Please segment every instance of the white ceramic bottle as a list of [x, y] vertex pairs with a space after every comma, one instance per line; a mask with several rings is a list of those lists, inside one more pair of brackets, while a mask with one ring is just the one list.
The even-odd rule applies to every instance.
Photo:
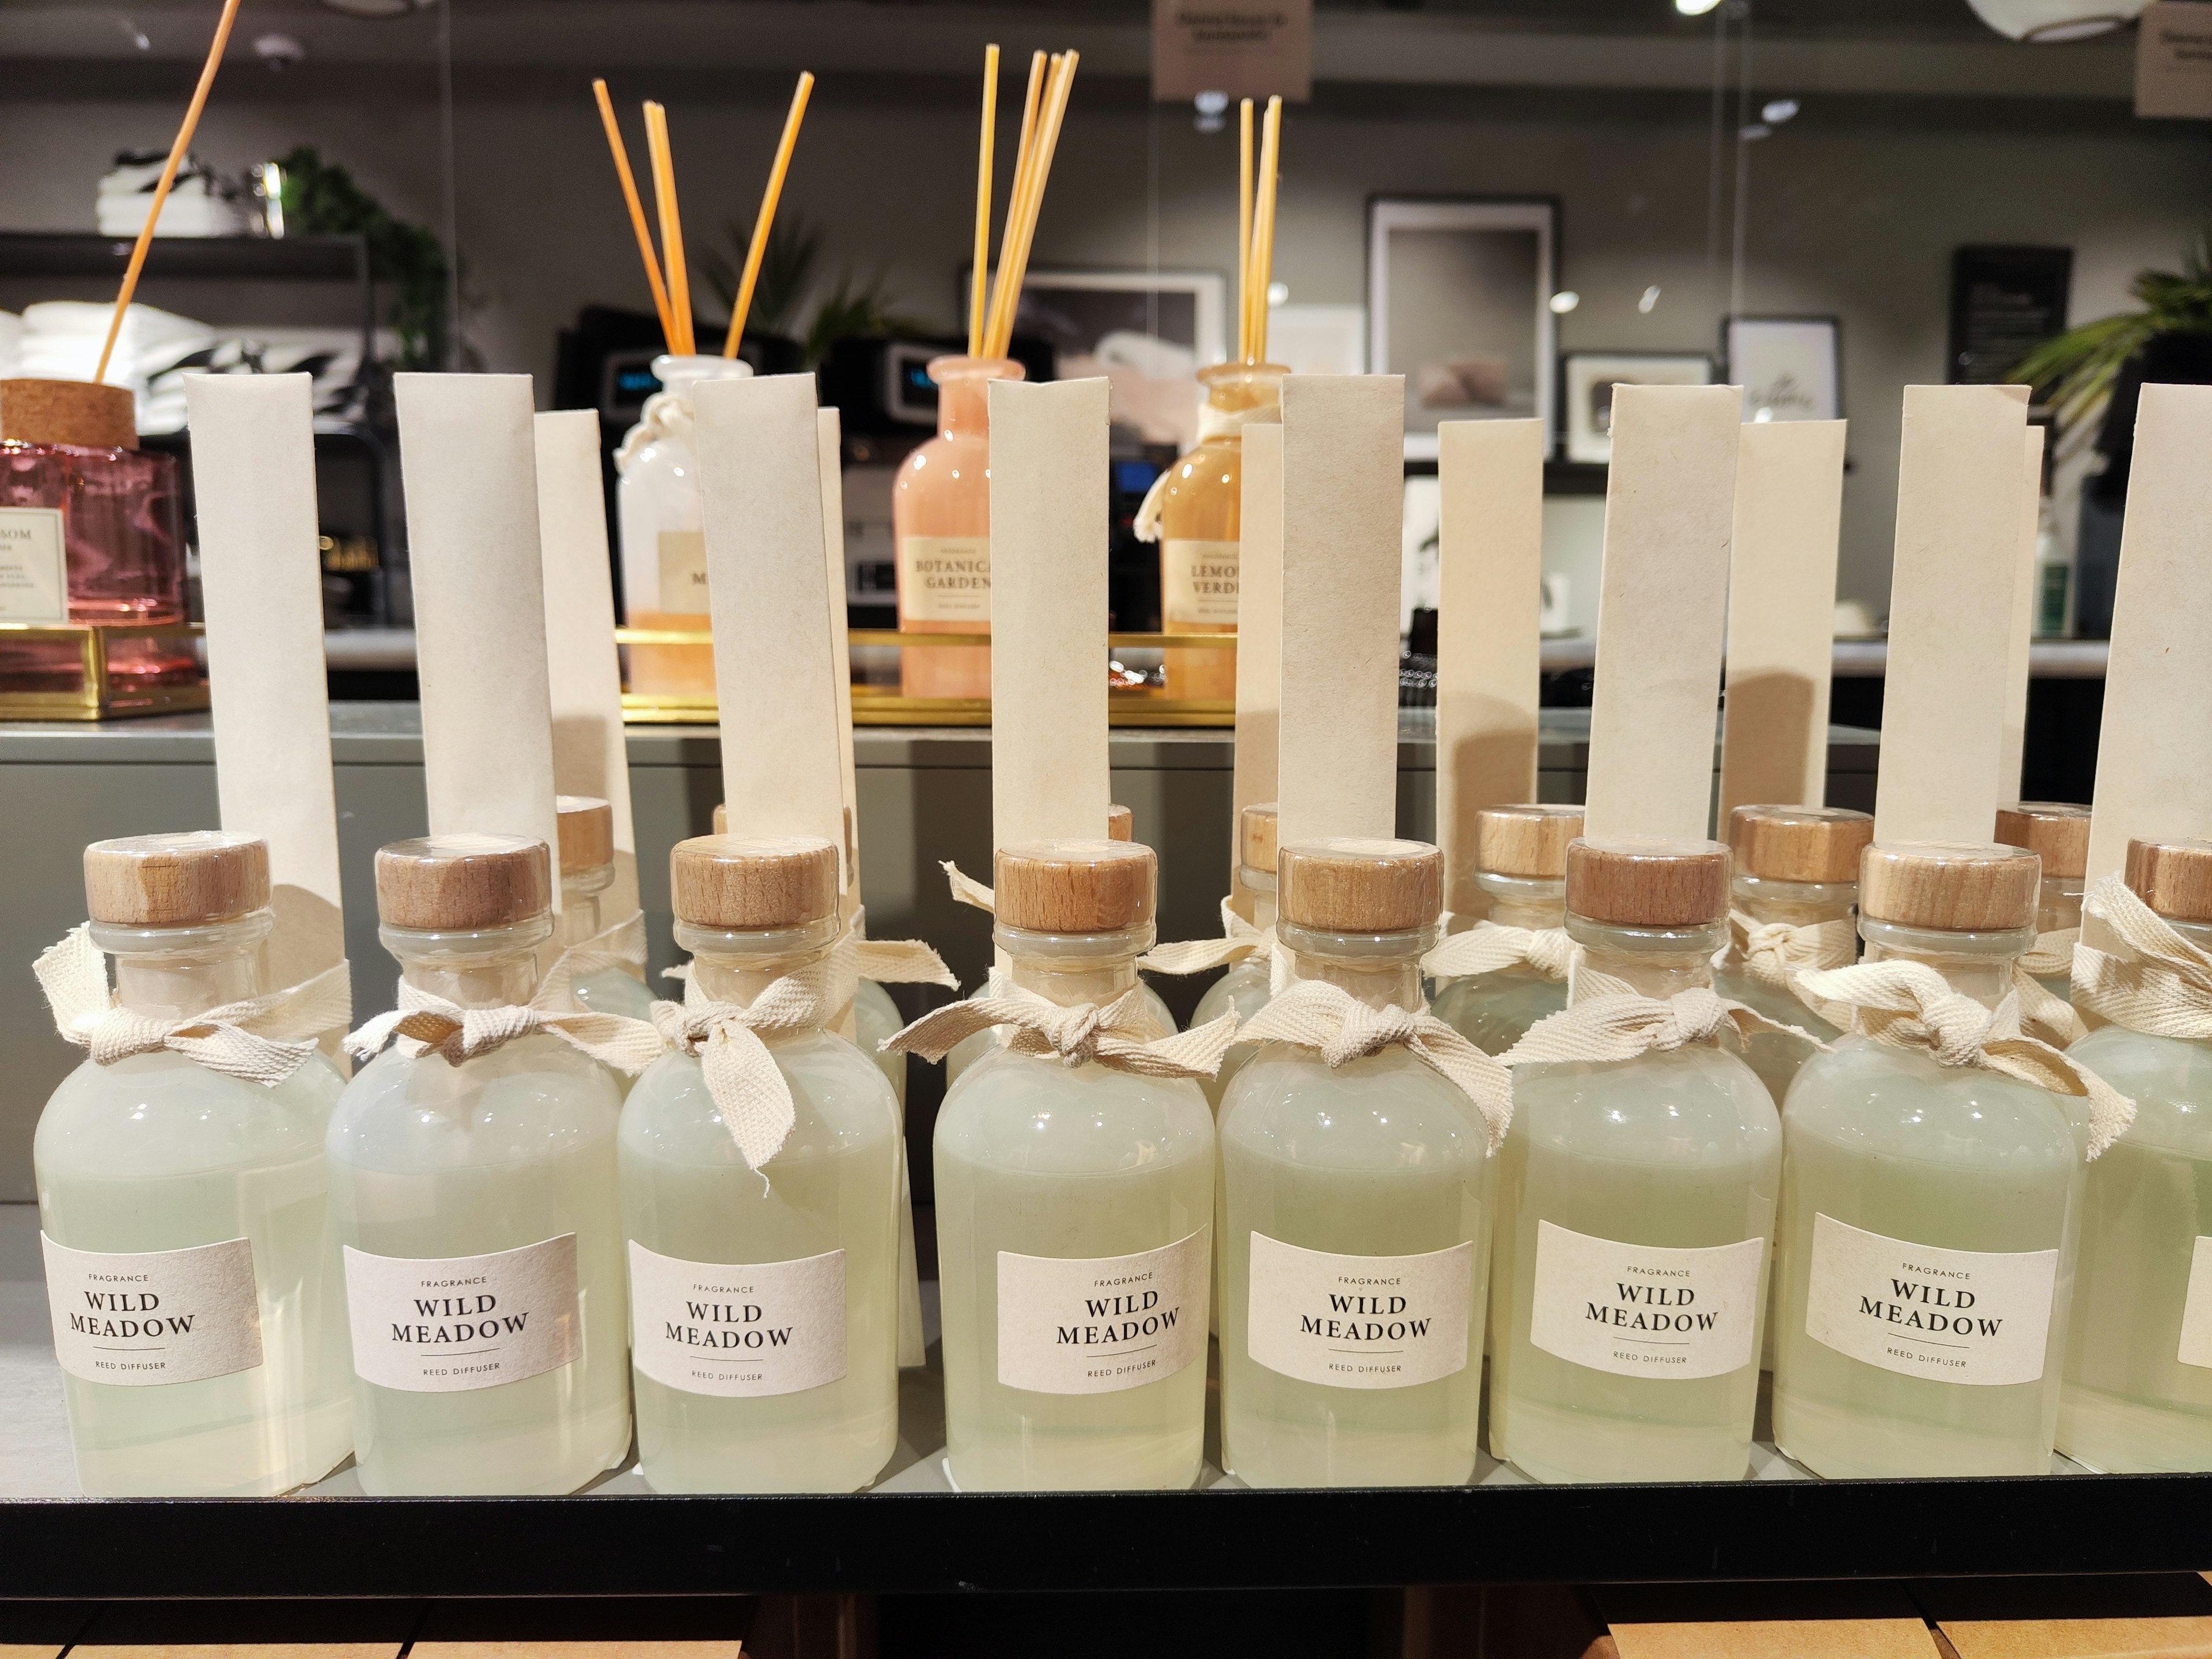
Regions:
[[[319, 1479], [343, 1460], [350, 1445], [343, 1301], [331, 1237], [321, 1149], [325, 1126], [343, 1081], [319, 1053], [273, 1086], [226, 1075], [167, 1050], [131, 1055], [104, 1067], [88, 1059], [53, 1093], [37, 1124], [34, 1166], [56, 1342], [78, 1474], [88, 1496], [271, 1496]], [[91, 942], [114, 957], [117, 1004], [148, 1018], [173, 1020], [268, 993], [264, 945], [273, 928], [266, 845], [240, 835], [201, 832], [94, 842], [84, 853]]]
[[[1215, 1134], [1203, 1093], [1188, 1079], [1149, 1078], [1000, 1048], [970, 1068], [945, 1094], [934, 1137], [949, 1476], [962, 1490], [1187, 1489], [1200, 1474]], [[1151, 849], [1128, 842], [1064, 842], [1000, 849], [995, 862], [997, 945], [1009, 955], [1013, 985], [1065, 1007], [1110, 1005], [1137, 984], [1134, 959], [1152, 944], [1157, 865]]]
[[[1526, 804], [1484, 808], [1477, 813], [1477, 884], [1491, 901], [1486, 921], [1535, 933], [1564, 927], [1565, 848], [1583, 830], [1583, 811], [1579, 806]], [[1566, 984], [1525, 963], [1489, 972], [1455, 976], [1436, 988], [1434, 1012], [1485, 1052], [1504, 1054], [1538, 1020], [1565, 1006]]]
[[[2079, 1258], [2057, 1435], [2057, 1449], [2103, 1473], [2212, 1470], [2212, 1043], [2139, 1031], [2109, 1022], [2077, 1041], [2067, 1052], [2136, 1103], [2134, 1122], [2088, 1166]], [[2125, 879], [2129, 887], [2189, 943], [2212, 951], [2212, 842], [2133, 842], [2128, 848]]]
[[[1540, 1481], [1735, 1480], [1747, 1475], [1758, 1379], [1759, 1336], [1781, 1157], [1780, 1122], [1765, 1088], [1741, 1058], [1707, 1042], [1615, 1060], [1516, 1065], [1514, 1115], [1499, 1172], [1491, 1342], [1491, 1438], [1493, 1453]], [[1720, 843], [1576, 840], [1566, 859], [1566, 928], [1584, 952], [1577, 976], [1603, 975], [1659, 1000], [1711, 985], [1711, 959], [1725, 931], [1729, 857]]]
[[[661, 1492], [849, 1492], [869, 1483], [896, 1443], [898, 1103], [880, 1071], [849, 1042], [819, 1026], [759, 1036], [792, 1097], [795, 1120], [781, 1148], [754, 1169], [709, 1091], [700, 1056], [672, 1052], [641, 1074], [622, 1112], [619, 1152], [622, 1208], [628, 1245], [640, 1470]], [[821, 840], [756, 841], [715, 836], [678, 843], [670, 859], [678, 943], [693, 953], [692, 996], [747, 1008], [775, 981], [826, 963], [842, 934], [837, 849]]]
[[[1954, 1066], [1853, 1034], [1803, 1066], [1788, 1097], [1773, 1407], [1777, 1445], [1814, 1472], [1828, 1477], [1975, 1476], [2049, 1472], [2082, 1191], [2086, 1128], [2052, 1093], [1983, 1069]], [[2040, 871], [2034, 854], [2006, 846], [1875, 843], [1863, 857], [1859, 908], [1868, 963], [1903, 960], [1934, 968], [1954, 991], [1993, 1008], [2012, 991], [2012, 964], [2033, 941]]]
[[[630, 1441], [624, 1277], [615, 1176], [616, 1125], [623, 1093], [616, 1073], [548, 1031], [529, 1032], [458, 1065], [395, 1042], [356, 1073], [332, 1115], [326, 1142], [333, 1217], [343, 1254], [353, 1366], [356, 1449], [361, 1483], [373, 1495], [572, 1492], [624, 1458]], [[468, 1010], [527, 1004], [538, 983], [538, 950], [550, 937], [549, 850], [539, 842], [477, 835], [403, 842], [380, 848], [375, 862], [381, 939], [402, 966], [404, 984]]]
[[[2039, 937], [2070, 934], [2081, 927], [2090, 828], [2090, 809], [2085, 805], [2064, 803], [2023, 802], [2000, 807], [1996, 816], [1995, 840], [2036, 853], [2043, 863], [2036, 921]], [[2027, 964], [2045, 988], [2063, 1001], [2070, 997], [2070, 967], [2061, 969], [2057, 964], [2071, 959], [2067, 940], [2061, 939], [2055, 952], [2031, 951]], [[2039, 963], [2038, 955], [2056, 954], [2057, 963]]]
[[[564, 951], [588, 940], [623, 917], [606, 915], [601, 898], [613, 884], [616, 872], [611, 805], [596, 798], [562, 795], [556, 800], [562, 900], [556, 937], [557, 947]], [[576, 1004], [592, 1012], [614, 1013], [637, 1019], [648, 1018], [653, 997], [639, 974], [612, 964], [573, 979], [569, 988]]]
[[[1462, 1485], [1474, 1470], [1492, 1208], [1487, 1127], [1462, 1091], [1401, 1048], [1329, 1067], [1314, 1050], [1266, 1043], [1241, 1071], [1220, 1106], [1217, 1218], [1222, 1243], [1221, 1391], [1224, 1468], [1252, 1486], [1273, 1487]], [[1420, 956], [1434, 944], [1441, 903], [1442, 857], [1433, 846], [1410, 842], [1322, 841], [1281, 849], [1277, 935], [1292, 981], [1334, 984], [1371, 1009], [1420, 1009]]]
[[[1278, 809], [1274, 803], [1249, 805], [1239, 813], [1238, 883], [1250, 896], [1250, 913], [1245, 919], [1262, 931], [1274, 927], [1277, 916]], [[1191, 1017], [1194, 1029], [1231, 1012], [1241, 1020], [1249, 1019], [1264, 1007], [1270, 997], [1272, 966], [1267, 955], [1252, 955], [1231, 964], [1201, 997]], [[1216, 1076], [1200, 1082], [1209, 1103], [1218, 1114], [1229, 1084], [1254, 1052], [1254, 1045], [1240, 1044], [1229, 1049]]]

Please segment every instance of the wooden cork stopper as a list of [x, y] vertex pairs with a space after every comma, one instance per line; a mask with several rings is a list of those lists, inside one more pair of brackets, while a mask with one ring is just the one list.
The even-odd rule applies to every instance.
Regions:
[[1592, 921], [1632, 927], [1668, 928], [1705, 926], [1725, 918], [1729, 908], [1730, 857], [1727, 848], [1716, 841], [1673, 842], [1628, 838], [1596, 842], [1577, 837], [1569, 844], [1565, 864], [1565, 903], [1570, 914]]
[[714, 836], [721, 836], [727, 833], [728, 813], [726, 803], [718, 803], [714, 809], [712, 822]]
[[65, 445], [97, 449], [134, 448], [137, 444], [134, 399], [127, 386], [40, 379], [0, 379], [0, 441]]
[[716, 929], [761, 931], [799, 927], [836, 915], [840, 900], [838, 854], [832, 842], [816, 837], [749, 838], [718, 835], [679, 842], [671, 851], [672, 911], [678, 919], [693, 926]]
[[532, 838], [465, 833], [402, 841], [380, 848], [374, 859], [379, 918], [387, 927], [428, 932], [456, 932], [501, 927], [525, 921], [546, 913], [550, 904], [550, 859], [545, 843]]
[[1565, 878], [1568, 843], [1582, 835], [1584, 814], [1579, 805], [1515, 804], [1481, 809], [1477, 812], [1477, 867], [1483, 872], [1520, 878], [1558, 880]]
[[1238, 860], [1241, 866], [1258, 872], [1272, 873], [1277, 870], [1279, 853], [1278, 843], [1279, 811], [1275, 803], [1249, 805], [1240, 812], [1238, 831]]
[[2130, 841], [2126, 854], [2124, 875], [2126, 884], [2155, 912], [2172, 920], [2190, 922], [2212, 921], [2212, 840], [2196, 839], [2173, 842]]
[[1904, 926], [1958, 932], [2008, 932], [2034, 925], [2040, 892], [2041, 868], [2039, 857], [2025, 849], [2000, 844], [1901, 842], [1870, 844], [1862, 857], [1859, 906], [1863, 917]]
[[2023, 802], [1999, 807], [1996, 816], [1996, 842], [2033, 852], [2040, 857], [2045, 878], [2081, 881], [2085, 878], [2090, 833], [2090, 807], [2069, 803]]
[[1850, 810], [1788, 805], [1741, 805], [1731, 812], [1728, 835], [1736, 872], [1761, 880], [1826, 884], [1856, 882], [1862, 854], [1873, 838], [1873, 820], [1869, 814]]
[[1441, 914], [1443, 870], [1441, 850], [1430, 843], [1394, 839], [1329, 838], [1281, 848], [1277, 863], [1279, 919], [1315, 931], [1346, 933], [1402, 933], [1433, 926]]
[[613, 863], [612, 812], [609, 801], [590, 797], [562, 795], [556, 797], [557, 830], [560, 872], [565, 876], [602, 868]]
[[1107, 838], [1117, 842], [1132, 842], [1133, 838], [1133, 814], [1132, 809], [1126, 805], [1112, 803], [1108, 809], [1106, 831]]
[[155, 928], [191, 927], [234, 919], [267, 907], [271, 900], [267, 846], [261, 839], [234, 833], [204, 831], [142, 836], [94, 842], [85, 848], [83, 857], [88, 915], [92, 921], [111, 925]]
[[1156, 907], [1157, 859], [1152, 849], [1136, 842], [1104, 840], [1036, 842], [999, 849], [994, 859], [995, 918], [1017, 929], [1048, 933], [1082, 933], [1121, 931], [1152, 921]]

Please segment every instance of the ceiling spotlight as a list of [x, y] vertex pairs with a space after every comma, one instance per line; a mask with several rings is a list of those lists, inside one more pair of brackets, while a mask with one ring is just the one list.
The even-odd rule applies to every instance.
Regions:
[[2085, 40], [2112, 32], [2139, 16], [2147, 0], [1968, 0], [1973, 10], [1989, 27], [2011, 39], [2034, 44], [2058, 44]]
[[1553, 313], [1564, 315], [1575, 310], [1580, 303], [1579, 293], [1570, 290], [1563, 290], [1554, 293], [1550, 298], [1549, 307]]
[[1770, 100], [1762, 106], [1760, 113], [1764, 121], [1773, 125], [1778, 125], [1790, 120], [1800, 112], [1800, 102], [1793, 98], [1781, 98]]
[[130, 40], [137, 50], [142, 52], [151, 51], [151, 40], [131, 18], [121, 15], [118, 20], [121, 29], [125, 37]]
[[1719, 3], [1719, 0], [1674, 0], [1675, 9], [1681, 15], [1687, 16], [1703, 15], [1711, 11]]
[[1654, 310], [1662, 290], [1658, 284], [1648, 286], [1638, 299], [1637, 307], [1640, 313], [1649, 314]]
[[1225, 125], [1225, 112], [1230, 101], [1226, 93], [1217, 90], [1207, 90], [1198, 93], [1194, 100], [1196, 113], [1194, 125], [1199, 133], [1209, 134], [1222, 131]]
[[252, 48], [257, 56], [272, 70], [281, 71], [303, 60], [307, 51], [300, 41], [289, 35], [272, 33], [258, 37], [252, 43]]

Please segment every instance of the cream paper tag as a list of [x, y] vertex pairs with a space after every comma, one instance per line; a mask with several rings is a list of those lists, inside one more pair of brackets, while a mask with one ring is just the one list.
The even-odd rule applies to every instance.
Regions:
[[2031, 647], [2036, 610], [2035, 557], [2039, 528], [2045, 428], [2031, 424], [2026, 430], [2020, 531], [2017, 545], [2012, 616], [2008, 636], [2003, 725], [1998, 769], [1999, 804], [2016, 799], [2022, 787], [2026, 722], [2029, 692]]
[[633, 1361], [641, 1375], [682, 1392], [724, 1398], [763, 1397], [800, 1392], [838, 1381], [847, 1374], [846, 1261], [842, 1249], [798, 1260], [753, 1264], [708, 1264], [660, 1255], [632, 1239], [629, 1243]]
[[1543, 423], [1535, 420], [1449, 421], [1439, 424], [1440, 551], [1437, 708], [1436, 823], [1445, 865], [1445, 909], [1472, 922], [1487, 913], [1490, 900], [1476, 884], [1477, 813], [1488, 807], [1535, 800], [1540, 676]]
[[723, 781], [728, 834], [751, 837], [812, 836], [846, 849], [843, 782], [825, 564], [817, 411], [811, 374], [705, 381], [692, 394], [713, 608]]
[[126, 1253], [89, 1252], [63, 1246], [41, 1233], [46, 1285], [57, 1358], [64, 1371], [83, 1381], [123, 1386], [151, 1386], [209, 1379], [258, 1367], [264, 1361], [252, 1244], [244, 1238], [167, 1251]]
[[1281, 682], [1283, 432], [1279, 422], [1249, 424], [1242, 429], [1239, 580], [1230, 863], [1236, 867], [1241, 814], [1247, 806], [1275, 801], [1278, 793]]
[[1685, 1249], [1638, 1244], [1591, 1237], [1540, 1220], [1528, 1338], [1534, 1346], [1574, 1364], [1617, 1375], [1681, 1380], [1727, 1376], [1753, 1363], [1761, 1278], [1769, 1257], [1769, 1240], [1760, 1237], [1723, 1246]]
[[1961, 1384], [1997, 1386], [2034, 1382], [2043, 1376], [2058, 1260], [2057, 1250], [1991, 1253], [1938, 1249], [1866, 1231], [1816, 1212], [1808, 1294], [1805, 1333], [1836, 1352], [1898, 1374]]
[[395, 376], [416, 614], [428, 828], [433, 836], [475, 833], [528, 836], [558, 848], [531, 379], [527, 375], [405, 373]]
[[1584, 831], [1592, 841], [1632, 836], [1699, 842], [1709, 835], [1715, 723], [1718, 706], [1742, 394], [1740, 386], [1621, 386], [1615, 388]]
[[1279, 845], [1329, 836], [1389, 838], [1395, 834], [1396, 808], [1400, 572], [1402, 562], [1404, 394], [1401, 375], [1290, 375], [1283, 381], [1281, 702], [1278, 797]]
[[0, 507], [0, 623], [56, 623], [68, 619], [64, 514], [59, 508]]
[[511, 1250], [458, 1258], [386, 1258], [345, 1245], [343, 1255], [355, 1374], [370, 1384], [414, 1393], [468, 1392], [527, 1379], [567, 1364], [582, 1352], [575, 1234], [570, 1233]]
[[2212, 823], [2212, 721], [2203, 714], [2212, 704], [2212, 386], [2146, 385], [2139, 404], [2114, 606], [2087, 870], [2089, 884], [2123, 870], [2129, 839], [2166, 840], [2202, 836]]
[[2190, 1274], [2185, 1295], [2177, 1357], [2180, 1364], [2200, 1367], [2212, 1367], [2212, 1237], [2199, 1236], [2193, 1242]]
[[1998, 780], [2017, 556], [2026, 387], [1911, 385], [1905, 389], [1895, 543], [1875, 835], [1877, 841], [1987, 843], [1993, 834], [1996, 808], [2010, 793]]
[[1099, 838], [1109, 807], [1107, 695], [1108, 381], [1097, 378], [1042, 384], [994, 380], [988, 389], [992, 441], [992, 836], [994, 848], [1040, 840]]
[[848, 893], [856, 896], [859, 890], [857, 786], [853, 721], [849, 621], [848, 614], [840, 416], [836, 408], [825, 408], [817, 410], [817, 465], [823, 520], [825, 584], [830, 630], [832, 690], [836, 708], [844, 854]]
[[1741, 425], [1733, 521], [1727, 634], [1726, 685], [1718, 822], [1725, 826], [1735, 806], [1747, 805], [1825, 805], [1828, 714], [1833, 658], [1832, 633], [1846, 425], [1842, 420], [1748, 422]]
[[963, 624], [978, 633], [989, 628], [993, 616], [991, 537], [939, 537], [910, 535], [900, 538], [897, 546], [897, 589], [901, 617], [904, 620]]
[[1255, 1231], [1251, 1234], [1246, 1346], [1252, 1360], [1285, 1376], [1330, 1386], [1370, 1390], [1411, 1387], [1455, 1375], [1477, 1358], [1470, 1350], [1474, 1246], [1469, 1242], [1431, 1253], [1398, 1256], [1346, 1255], [1304, 1249]]
[[337, 831], [327, 694], [310, 376], [300, 374], [186, 376], [220, 819], [226, 830], [258, 836], [268, 844], [276, 927], [268, 964], [273, 985], [297, 984], [334, 966], [345, 957]]
[[708, 616], [711, 610], [704, 532], [701, 531], [662, 529], [657, 532], [659, 609], [665, 614]]
[[1003, 1386], [1042, 1393], [1081, 1395], [1117, 1392], [1164, 1380], [1204, 1357], [1206, 1351], [1210, 1228], [1202, 1227], [1172, 1244], [1136, 1255], [1095, 1259], [1035, 1257], [1001, 1250], [998, 1255], [998, 1380]]
[[1240, 542], [1231, 540], [1164, 539], [1159, 544], [1163, 587], [1163, 628], [1172, 633], [1179, 625], [1214, 629], [1236, 627], [1238, 617]]

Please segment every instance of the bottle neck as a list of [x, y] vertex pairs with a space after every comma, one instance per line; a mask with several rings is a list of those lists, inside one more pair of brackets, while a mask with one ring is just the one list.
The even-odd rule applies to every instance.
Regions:
[[1253, 925], [1262, 929], [1273, 927], [1277, 920], [1278, 886], [1275, 872], [1244, 866], [1240, 863], [1238, 868], [1238, 885], [1249, 897], [1249, 916]]
[[1291, 981], [1333, 984], [1370, 1008], [1396, 1007], [1411, 1011], [1423, 1006], [1419, 959], [1437, 941], [1436, 927], [1378, 934], [1348, 934], [1311, 930], [1279, 921], [1278, 932]]
[[1517, 927], [1531, 931], [1544, 931], [1561, 928], [1565, 919], [1565, 880], [1517, 877], [1478, 871], [1475, 877], [1476, 885], [1491, 901], [1486, 919], [1499, 926]]
[[[835, 916], [799, 927], [767, 931], [725, 931], [698, 927], [678, 920], [673, 932], [678, 945], [691, 951], [694, 981], [700, 994], [713, 1001], [748, 1008], [777, 980], [826, 960], [836, 947], [842, 927]], [[824, 1024], [836, 1021], [839, 1010], [824, 1010]]]
[[1862, 916], [1858, 928], [1866, 943], [1865, 959], [1870, 963], [1896, 960], [1916, 962], [1936, 969], [1953, 990], [1992, 1009], [2013, 989], [2014, 967], [2018, 958], [2035, 944], [2035, 927], [1999, 932], [1974, 933], [1912, 927]]
[[1022, 366], [1010, 359], [957, 359], [935, 361], [930, 367], [930, 376], [939, 387], [939, 434], [944, 438], [988, 440], [988, 386], [994, 380], [1022, 379]]
[[1157, 935], [1152, 925], [1101, 933], [1056, 935], [1018, 929], [1002, 923], [994, 928], [994, 942], [1008, 956], [1012, 984], [1061, 1006], [1108, 1006], [1138, 985], [1135, 958], [1151, 947]]
[[2038, 932], [2046, 933], [2077, 928], [2081, 926], [2085, 884], [2084, 878], [2050, 877], [2041, 882], [2037, 922]]
[[540, 969], [537, 949], [553, 935], [552, 917], [543, 915], [523, 922], [471, 932], [437, 933], [383, 927], [379, 934], [387, 951], [400, 963], [404, 984], [465, 1008], [483, 1008], [527, 1004], [538, 990]]
[[1802, 927], [1848, 919], [1856, 902], [1856, 883], [1818, 884], [1784, 882], [1737, 874], [1731, 885], [1735, 907], [1759, 924]]
[[1642, 995], [1662, 1000], [1687, 990], [1711, 988], [1713, 955], [1728, 939], [1726, 921], [1695, 927], [1668, 928], [1638, 928], [1595, 921], [1569, 912], [1565, 918], [1565, 931], [1584, 951], [1584, 968], [1623, 981]]
[[229, 921], [190, 928], [140, 929], [93, 924], [93, 942], [114, 957], [117, 1000], [132, 1012], [156, 1019], [183, 1018], [264, 994], [268, 989], [266, 944], [275, 921], [271, 912], [261, 911]]
[[587, 880], [572, 877], [562, 878], [562, 907], [557, 927], [557, 943], [564, 950], [597, 935], [602, 929], [601, 894], [606, 884], [589, 885]]

